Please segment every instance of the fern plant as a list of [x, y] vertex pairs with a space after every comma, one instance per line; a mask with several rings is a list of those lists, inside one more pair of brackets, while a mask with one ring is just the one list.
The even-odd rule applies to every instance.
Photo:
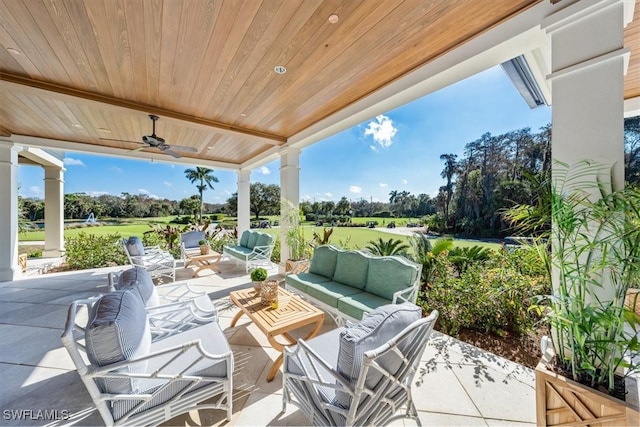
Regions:
[[410, 247], [400, 239], [395, 239], [391, 238], [386, 241], [379, 237], [377, 241], [371, 241], [367, 244], [366, 248], [370, 251], [375, 255], [381, 256], [402, 255], [406, 255], [407, 251]]

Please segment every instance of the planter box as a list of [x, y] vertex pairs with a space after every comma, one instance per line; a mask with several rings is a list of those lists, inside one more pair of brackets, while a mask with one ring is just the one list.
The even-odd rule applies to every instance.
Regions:
[[310, 265], [310, 260], [301, 260], [295, 261], [287, 259], [285, 262], [285, 274], [298, 274], [308, 272]]
[[566, 378], [545, 368], [552, 356], [552, 352], [547, 351], [536, 368], [536, 413], [538, 426], [558, 426], [562, 425], [599, 427], [612, 426], [640, 426], [640, 412], [638, 412], [637, 399], [636, 379], [627, 379], [627, 391], [629, 398], [625, 402]]

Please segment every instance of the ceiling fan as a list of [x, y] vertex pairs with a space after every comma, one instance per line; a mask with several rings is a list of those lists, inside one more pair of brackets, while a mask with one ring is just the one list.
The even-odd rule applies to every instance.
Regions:
[[[189, 152], [197, 152], [197, 149], [192, 147], [175, 145], [170, 145], [166, 143], [164, 138], [157, 136], [155, 132], [156, 128], [156, 121], [160, 118], [156, 115], [150, 114], [149, 117], [152, 121], [152, 135], [144, 135], [141, 142], [144, 146], [129, 151], [131, 152], [138, 151], [148, 148], [155, 148], [175, 158], [179, 158], [182, 156], [173, 150]], [[134, 142], [133, 140], [128, 142]]]

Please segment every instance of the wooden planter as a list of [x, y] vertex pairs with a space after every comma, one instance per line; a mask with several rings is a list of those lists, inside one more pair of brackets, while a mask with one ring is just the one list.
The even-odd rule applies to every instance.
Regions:
[[209, 254], [210, 250], [210, 246], [208, 245], [200, 245], [200, 251], [201, 255], [205, 255]]
[[[640, 426], [640, 412], [638, 412], [637, 402], [625, 402], [573, 381], [545, 368], [552, 356], [552, 352], [548, 351], [536, 368], [536, 414], [538, 426], [558, 426], [562, 425], [599, 427], [612, 426]], [[630, 396], [637, 395], [637, 390], [628, 390], [635, 387], [635, 381], [627, 380], [627, 390]]]
[[295, 261], [287, 259], [285, 262], [285, 274], [298, 274], [308, 272], [310, 264], [310, 260], [299, 260]]

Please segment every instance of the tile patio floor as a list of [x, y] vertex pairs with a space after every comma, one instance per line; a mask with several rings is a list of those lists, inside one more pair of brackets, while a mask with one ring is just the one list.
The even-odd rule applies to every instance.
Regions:
[[[41, 275], [0, 284], [0, 425], [104, 425], [60, 341], [69, 302], [107, 291], [107, 273], [124, 269], [120, 267]], [[535, 399], [534, 376], [532, 370], [435, 332], [425, 352], [413, 386], [414, 399], [423, 425], [516, 426], [535, 425]], [[282, 373], [278, 374], [271, 383], [265, 382], [268, 368], [278, 355], [255, 326], [243, 316], [234, 329], [228, 326], [237, 310], [228, 300], [229, 291], [251, 286], [249, 278], [242, 269], [224, 261], [220, 264], [221, 273], [188, 280], [191, 285], [207, 291], [218, 308], [221, 325], [233, 349], [235, 362], [233, 420], [225, 423], [223, 412], [212, 410], [194, 411], [173, 419], [165, 425], [193, 426], [216, 425], [246, 426], [283, 425], [311, 425], [295, 406], [289, 405], [285, 413], [281, 413], [282, 391]], [[72, 416], [71, 420], [53, 422], [35, 419], [10, 420], [10, 410], [32, 410], [34, 415], [40, 410], [68, 411]], [[178, 280], [191, 278], [191, 271], [180, 268], [176, 271]], [[401, 421], [393, 425], [415, 425], [411, 420]], [[328, 321], [324, 326], [325, 330], [336, 327]]]

